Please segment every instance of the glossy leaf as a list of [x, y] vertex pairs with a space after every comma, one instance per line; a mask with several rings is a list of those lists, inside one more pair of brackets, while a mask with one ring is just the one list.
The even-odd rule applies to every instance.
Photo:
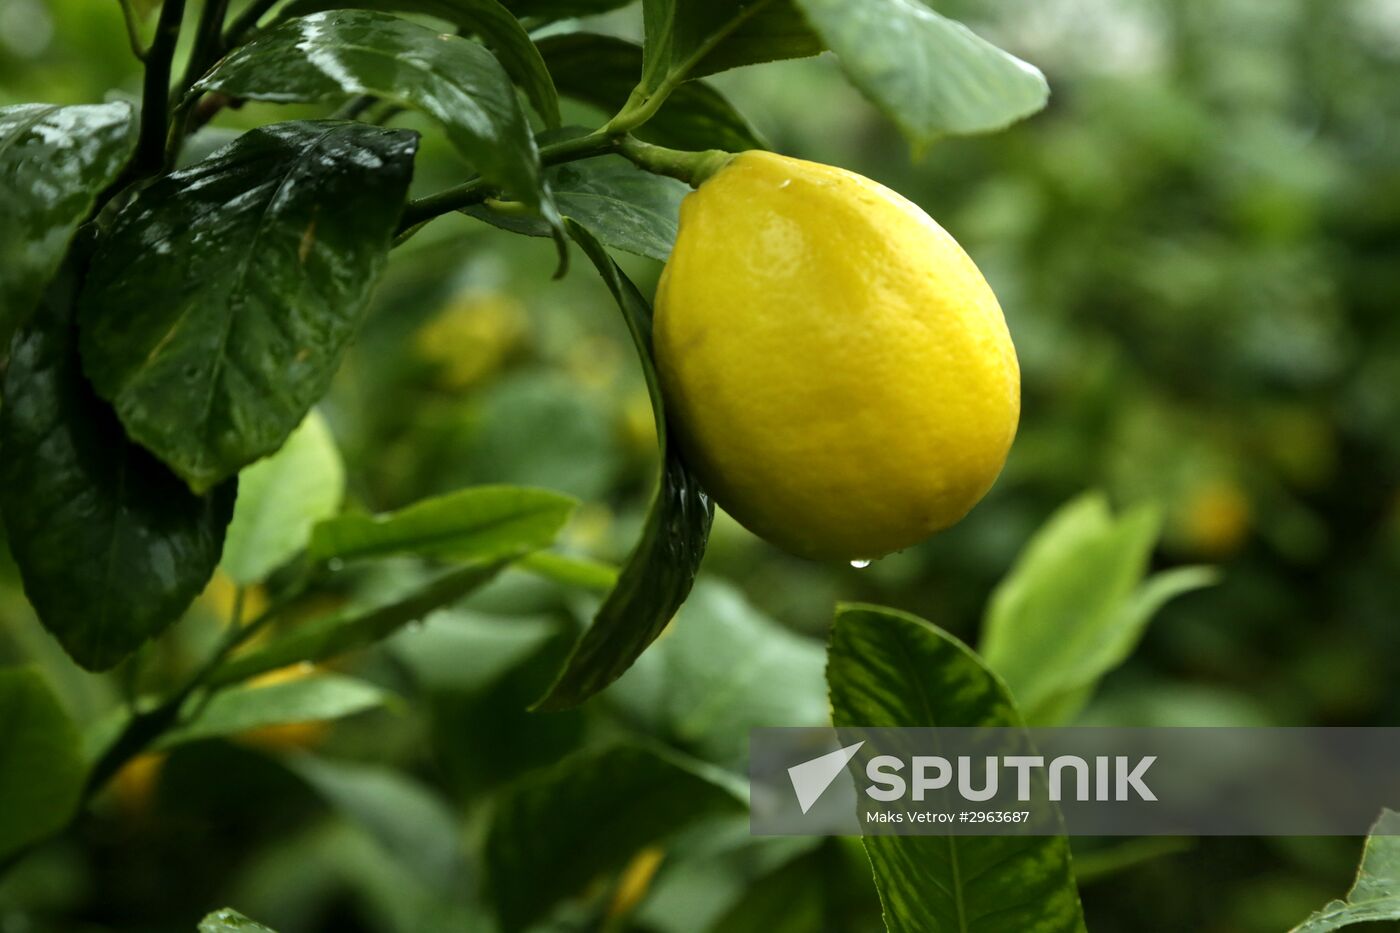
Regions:
[[481, 45], [461, 37], [443, 34], [389, 14], [358, 10], [336, 10], [294, 19], [275, 26], [230, 54], [194, 87], [195, 92], [218, 91], [242, 98], [280, 102], [335, 101], [366, 93], [420, 111], [441, 122], [455, 145], [483, 177], [544, 214], [557, 226], [557, 217], [541, 184], [539, 158], [528, 124], [508, 75], [494, 56]]
[[550, 545], [577, 503], [570, 497], [546, 490], [511, 486], [478, 486], [418, 502], [396, 512], [378, 515], [349, 514], [318, 524], [313, 533], [309, 553], [315, 560], [348, 559], [403, 554], [442, 559], [481, 560], [515, 556]]
[[814, 30], [837, 55], [848, 78], [916, 144], [923, 144], [943, 135], [977, 133], [1000, 129], [1045, 107], [1050, 88], [1039, 70], [981, 39], [962, 24], [946, 18], [914, 0], [795, 0]]
[[198, 933], [277, 933], [270, 928], [254, 921], [230, 908], [224, 908], [206, 915], [198, 925]]
[[93, 209], [97, 196], [116, 180], [134, 150], [136, 138], [131, 106], [121, 101], [107, 104], [63, 107], [31, 104], [0, 108], [0, 219], [0, 326], [0, 359], [5, 355], [14, 332], [36, 308], [45, 288], [57, 272], [80, 223]]
[[[642, 48], [632, 43], [613, 37], [587, 33], [570, 33], [544, 38], [538, 45], [562, 95], [593, 105], [609, 116], [621, 109], [638, 80], [642, 66]], [[676, 88], [653, 117], [634, 132], [640, 138], [660, 145], [687, 150], [716, 148], [734, 151], [766, 147], [766, 142], [720, 93], [707, 83], [692, 80]]]
[[121, 214], [99, 248], [82, 297], [80, 315], [84, 370], [99, 393], [114, 405], [129, 435], [168, 464], [199, 492], [279, 448], [326, 389], [363, 316], [371, 288], [383, 267], [412, 171], [416, 134], [353, 123], [295, 121], [252, 130], [207, 160], [152, 183]]
[[206, 496], [197, 496], [148, 452], [128, 442], [112, 411], [95, 396], [82, 377], [71, 322], [78, 273], [67, 268], [50, 289], [39, 315], [16, 340], [4, 387], [5, 402], [0, 415], [0, 509], [28, 597], [43, 624], [78, 663], [92, 670], [108, 669], [173, 623], [204, 587], [218, 561], [235, 494], [235, 483], [225, 483]]
[[297, 663], [326, 661], [346, 653], [373, 645], [414, 621], [421, 620], [431, 612], [453, 603], [492, 580], [505, 564], [499, 562], [448, 571], [396, 599], [373, 606], [356, 608], [300, 623], [283, 634], [224, 663], [209, 680], [216, 685], [231, 683]]
[[39, 673], [29, 668], [0, 669], [0, 793], [0, 859], [63, 828], [77, 807], [85, 776], [85, 764], [81, 754], [77, 729]]
[[1400, 921], [1400, 812], [1386, 809], [1382, 812], [1365, 843], [1361, 863], [1353, 886], [1343, 901], [1332, 901], [1294, 929], [1290, 933], [1325, 933], [1357, 924], [1385, 921]]
[[495, 54], [511, 77], [525, 92], [532, 105], [549, 127], [558, 127], [560, 123], [558, 98], [553, 81], [538, 49], [516, 16], [497, 0], [354, 0], [350, 2], [335, 0], [295, 0], [283, 10], [283, 16], [294, 16], [345, 8], [424, 14], [452, 24], [464, 35], [480, 35]]
[[579, 224], [568, 222], [568, 230], [600, 272], [623, 313], [641, 359], [661, 443], [662, 475], [639, 541], [622, 570], [617, 583], [578, 642], [555, 683], [536, 706], [545, 710], [562, 709], [581, 703], [620, 677], [661, 633], [690, 592], [708, 539], [715, 507], [668, 438], [664, 408], [652, 354], [651, 308], [594, 237]]
[[749, 729], [767, 726], [825, 726], [828, 714], [823, 673], [825, 658], [820, 642], [794, 634], [758, 611], [738, 592], [719, 582], [700, 582], [678, 615], [674, 629], [641, 657], [604, 695], [625, 717], [670, 744], [704, 760], [742, 772], [746, 766]]
[[[1062, 836], [929, 836], [867, 836], [862, 839], [875, 874], [887, 929], [893, 933], [925, 933], [932, 930], [976, 930], [980, 933], [1085, 930], [1066, 839]], [[920, 618], [879, 607], [846, 604], [838, 609], [829, 647], [827, 673], [833, 721], [837, 727], [1020, 727], [1022, 720], [1005, 685], [965, 645]]]
[[277, 453], [240, 473], [238, 497], [226, 539], [221, 566], [235, 583], [246, 586], [259, 583], [307, 546], [315, 523], [337, 514], [345, 491], [344, 464], [325, 420], [313, 409]]
[[619, 869], [639, 850], [715, 813], [740, 810], [737, 801], [724, 790], [650, 751], [622, 746], [578, 753], [545, 770], [534, 772], [499, 796], [483, 850], [489, 886], [503, 933], [515, 933], [532, 925], [562, 900], [581, 894], [591, 880]]
[[246, 685], [217, 692], [205, 702], [198, 698], [191, 701], [193, 719], [164, 734], [158, 744], [161, 749], [189, 742], [230, 736], [264, 727], [338, 719], [382, 706], [393, 700], [393, 695], [365, 681], [337, 674], [319, 673], [264, 685]]
[[[547, 171], [547, 175], [561, 213], [588, 228], [604, 245], [664, 262], [669, 256], [677, 232], [680, 202], [690, 190], [682, 181], [644, 171], [622, 157], [609, 156], [558, 166]], [[544, 221], [531, 216], [497, 210], [487, 204], [467, 209], [467, 213], [499, 227], [530, 236], [547, 237], [552, 233]]]
[[643, 0], [646, 56], [640, 86], [649, 91], [671, 80], [703, 76], [743, 65], [813, 55], [823, 50], [821, 42], [789, 0]]
[[1078, 498], [1056, 513], [1030, 542], [1010, 574], [1000, 584], [989, 602], [984, 630], [983, 653], [988, 664], [1004, 678], [1031, 725], [1057, 725], [1070, 719], [1082, 706], [1099, 679], [1130, 656], [1152, 616], [1169, 598], [1214, 582], [1214, 572], [1204, 568], [1182, 568], [1142, 580], [1161, 524], [1155, 509], [1138, 508], [1115, 519], [1102, 496], [1094, 494]]

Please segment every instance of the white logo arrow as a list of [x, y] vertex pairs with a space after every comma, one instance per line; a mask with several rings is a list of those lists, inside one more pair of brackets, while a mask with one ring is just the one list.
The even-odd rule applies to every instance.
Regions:
[[827, 789], [843, 771], [847, 765], [865, 742], [861, 741], [789, 768], [788, 773], [803, 814], [806, 814]]

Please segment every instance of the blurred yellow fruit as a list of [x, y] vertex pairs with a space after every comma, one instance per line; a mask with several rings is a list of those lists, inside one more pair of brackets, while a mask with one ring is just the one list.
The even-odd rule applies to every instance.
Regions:
[[1244, 543], [1250, 527], [1251, 510], [1248, 498], [1234, 482], [1215, 478], [1199, 485], [1188, 494], [1182, 511], [1181, 527], [1183, 536], [1199, 554], [1219, 558], [1236, 553]]
[[1020, 406], [1018, 361], [998, 302], [974, 263], [947, 232], [911, 201], [872, 181], [841, 169], [757, 151], [740, 154], [684, 200], [678, 238], [657, 290], [655, 353], [669, 408], [690, 461], [719, 504], [750, 530], [801, 556], [864, 561], [906, 547], [960, 520], [987, 492], [1003, 466], [1017, 428]]
[[447, 389], [459, 391], [471, 387], [495, 371], [521, 342], [528, 329], [528, 315], [522, 304], [511, 296], [497, 293], [482, 293], [459, 298], [419, 330], [415, 342], [419, 356], [434, 367], [438, 384]]
[[113, 776], [110, 786], [110, 793], [124, 811], [135, 816], [140, 816], [148, 813], [156, 791], [160, 773], [167, 757], [165, 753], [145, 753], [132, 758]]
[[623, 870], [618, 880], [608, 911], [610, 917], [624, 917], [631, 913], [644, 898], [665, 856], [665, 851], [657, 847], [648, 847], [639, 851]]

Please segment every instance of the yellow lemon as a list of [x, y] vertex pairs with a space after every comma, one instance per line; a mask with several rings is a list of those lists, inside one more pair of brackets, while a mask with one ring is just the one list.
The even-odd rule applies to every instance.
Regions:
[[1019, 368], [999, 303], [975, 265], [952, 237], [914, 203], [869, 179], [844, 170], [761, 151], [739, 154], [683, 201], [677, 240], [658, 287], [654, 346], [665, 397], [687, 458], [718, 503], [756, 534], [802, 556], [866, 561], [909, 546], [959, 521], [987, 492], [1004, 464], [1019, 418]]

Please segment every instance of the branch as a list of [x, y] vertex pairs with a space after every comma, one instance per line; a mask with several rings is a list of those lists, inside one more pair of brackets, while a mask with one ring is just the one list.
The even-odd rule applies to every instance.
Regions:
[[146, 58], [140, 133], [135, 157], [127, 171], [125, 180], [129, 182], [159, 171], [164, 161], [167, 128], [172, 61], [181, 29], [186, 0], [166, 0], [162, 7], [153, 41]]

